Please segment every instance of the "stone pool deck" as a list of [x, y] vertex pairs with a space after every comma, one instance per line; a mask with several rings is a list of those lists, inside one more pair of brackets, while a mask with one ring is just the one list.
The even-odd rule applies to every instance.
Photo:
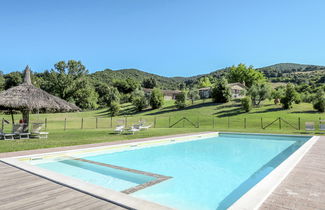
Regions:
[[[0, 163], [0, 209], [95, 209], [125, 209], [125, 208], [104, 200], [89, 195], [29, 173], [1, 162]], [[285, 210], [292, 209], [304, 210], [313, 209], [325, 209], [325, 136], [322, 136], [313, 146], [293, 170], [268, 198], [263, 204], [260, 209], [281, 209]], [[124, 143], [138, 142], [138, 141], [159, 139], [164, 137], [157, 137], [153, 138], [114, 142], [86, 145], [82, 145], [59, 148], [42, 149], [7, 153], [0, 153], [0, 158], [12, 157], [26, 155], [67, 150], [109, 145]], [[174, 135], [169, 137], [175, 137], [184, 136], [190, 134], [183, 134], [179, 135]]]

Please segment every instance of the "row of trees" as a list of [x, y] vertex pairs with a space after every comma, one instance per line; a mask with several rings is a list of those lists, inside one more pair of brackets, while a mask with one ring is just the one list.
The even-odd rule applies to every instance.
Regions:
[[[131, 102], [133, 94], [136, 91], [142, 89], [142, 87], [147, 88], [153, 88], [157, 87], [157, 83], [155, 79], [151, 78], [146, 78], [141, 81], [143, 82], [136, 81], [130, 78], [114, 80], [111, 85], [99, 81], [90, 77], [86, 68], [80, 61], [70, 60], [66, 62], [62, 61], [55, 64], [53, 68], [42, 73], [34, 73], [32, 76], [32, 81], [34, 85], [50, 93], [75, 104], [83, 109], [95, 109], [99, 107], [110, 107], [117, 104], [127, 102]], [[21, 84], [23, 80], [23, 76], [22, 72], [13, 72], [6, 74], [0, 71], [0, 91], [5, 90], [17, 85]]]

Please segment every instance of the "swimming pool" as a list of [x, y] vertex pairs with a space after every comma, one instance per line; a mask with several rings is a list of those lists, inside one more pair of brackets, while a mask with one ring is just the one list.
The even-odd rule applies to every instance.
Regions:
[[308, 136], [281, 136], [277, 135], [233, 134], [215, 134], [211, 135], [177, 139], [171, 139], [150, 143], [128, 145], [128, 147], [123, 147], [75, 153], [58, 154], [48, 158], [31, 158], [27, 162], [37, 167], [44, 169], [102, 187], [122, 192], [131, 196], [153, 202], [176, 209], [225, 209], [229, 207], [255, 185], [312, 137]]

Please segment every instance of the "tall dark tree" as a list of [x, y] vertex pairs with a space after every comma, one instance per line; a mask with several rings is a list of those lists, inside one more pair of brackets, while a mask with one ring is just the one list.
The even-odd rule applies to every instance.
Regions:
[[116, 80], [113, 82], [113, 86], [117, 88], [121, 94], [122, 93], [127, 94], [132, 92], [140, 87], [140, 84], [136, 81], [130, 78], [128, 78], [124, 80]]
[[286, 87], [284, 97], [281, 98], [281, 102], [283, 106], [284, 109], [291, 109], [294, 102], [295, 102], [297, 95], [297, 91], [296, 93], [295, 86], [293, 84], [289, 83], [288, 83]]
[[162, 106], [164, 103], [164, 98], [163, 94], [160, 89], [156, 88], [151, 92], [151, 93], [149, 102], [152, 108], [152, 109], [156, 109], [162, 107]]
[[11, 73], [4, 75], [5, 80], [4, 89], [8, 89], [12, 87], [17, 86], [22, 83], [23, 79], [23, 76], [21, 72], [11, 72]]
[[3, 91], [5, 87], [5, 79], [2, 71], [0, 71], [0, 91]]
[[142, 81], [142, 87], [152, 89], [156, 87], [157, 87], [157, 83], [156, 78], [155, 80], [152, 76], [151, 78], [147, 78]]
[[228, 88], [228, 83], [226, 79], [224, 78], [220, 78], [213, 87], [211, 91], [211, 94], [213, 102], [218, 103], [225, 103], [230, 101], [231, 99], [231, 94], [229, 86]]

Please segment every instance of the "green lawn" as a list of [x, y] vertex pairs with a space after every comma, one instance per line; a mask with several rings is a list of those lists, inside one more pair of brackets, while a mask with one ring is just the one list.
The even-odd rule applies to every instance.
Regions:
[[[249, 113], [245, 113], [241, 111], [239, 103], [234, 101], [226, 104], [215, 104], [208, 101], [198, 101], [194, 104], [182, 110], [176, 110], [172, 101], [168, 101], [162, 109], [156, 110], [147, 110], [140, 113], [135, 113], [131, 104], [127, 104], [123, 105], [122, 116], [110, 118], [108, 112], [104, 109], [100, 110], [72, 113], [31, 114], [31, 122], [45, 122], [47, 119], [47, 129], [50, 133], [49, 139], [45, 140], [34, 139], [28, 140], [0, 141], [0, 152], [4, 152], [73, 145], [95, 143], [148, 137], [200, 131], [231, 131], [250, 132], [273, 133], [299, 134], [304, 132], [304, 124], [308, 121], [314, 121], [317, 127], [320, 118], [325, 119], [325, 114], [321, 114], [314, 111], [311, 104], [295, 104], [292, 110], [284, 110], [279, 106], [266, 101], [261, 107], [255, 108]], [[111, 133], [117, 122], [123, 120], [127, 126], [137, 123], [141, 119], [145, 119], [148, 123], [152, 123], [156, 126], [148, 131], [142, 131], [134, 135], [115, 135]], [[181, 121], [172, 128], [167, 128], [174, 124], [185, 116], [191, 122], [185, 121]], [[266, 126], [281, 116], [281, 122], [277, 121], [265, 129], [261, 128]], [[10, 115], [0, 115], [0, 118], [11, 119]], [[11, 127], [7, 124], [4, 129], [9, 132]], [[22, 115], [15, 115], [15, 120], [18, 121]], [[190, 122], [194, 123], [198, 128], [194, 127]], [[300, 131], [299, 128], [299, 117], [300, 119]]]

